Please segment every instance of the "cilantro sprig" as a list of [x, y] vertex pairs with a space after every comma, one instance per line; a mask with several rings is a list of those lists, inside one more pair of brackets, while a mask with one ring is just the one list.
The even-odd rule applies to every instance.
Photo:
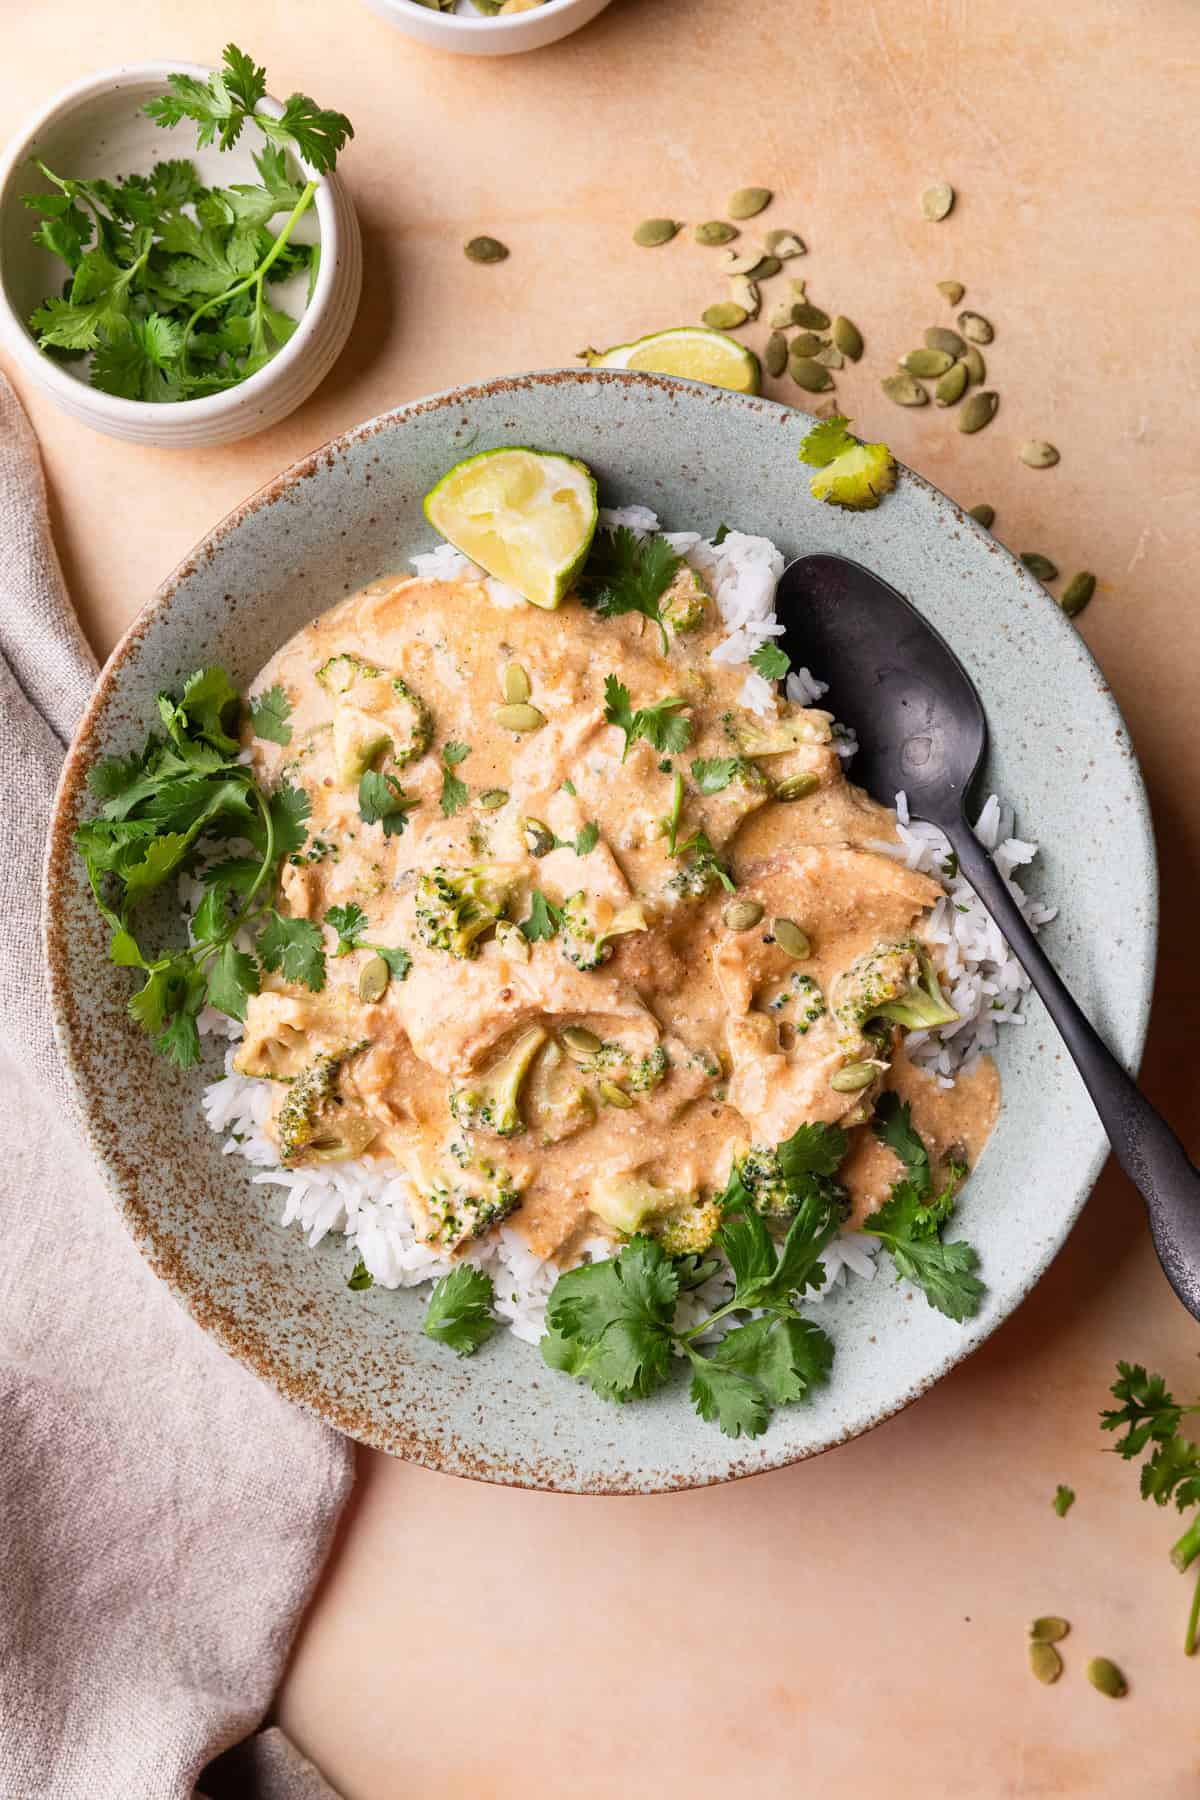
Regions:
[[[1143, 1365], [1119, 1361], [1116, 1380], [1109, 1391], [1122, 1404], [1101, 1413], [1102, 1429], [1122, 1432], [1113, 1449], [1124, 1459], [1131, 1462], [1149, 1448], [1151, 1453], [1140, 1470], [1140, 1495], [1162, 1507], [1173, 1501], [1179, 1510], [1197, 1509], [1187, 1529], [1170, 1549], [1170, 1561], [1178, 1571], [1185, 1572], [1200, 1559], [1200, 1443], [1179, 1430], [1184, 1416], [1200, 1412], [1200, 1402], [1184, 1405], [1174, 1399], [1161, 1375], [1148, 1373]], [[1193, 1655], [1200, 1640], [1200, 1572], [1185, 1629], [1184, 1653]]]
[[493, 1311], [494, 1287], [492, 1279], [483, 1271], [465, 1262], [438, 1281], [432, 1292], [422, 1329], [425, 1335], [465, 1356], [473, 1355], [493, 1333], [497, 1322]]
[[365, 935], [369, 927], [369, 918], [355, 902], [329, 907], [326, 912], [324, 922], [336, 932], [338, 941], [334, 955], [339, 959], [359, 949], [367, 949], [384, 958], [394, 979], [404, 979], [411, 968], [411, 955], [402, 947], [393, 948], [370, 942]]
[[[112, 933], [109, 954], [116, 965], [143, 970], [145, 982], [129, 1001], [130, 1015], [154, 1036], [158, 1049], [183, 1069], [199, 1057], [198, 1015], [205, 1003], [244, 1022], [248, 999], [259, 991], [263, 967], [318, 991], [325, 983], [325, 960], [320, 931], [311, 921], [284, 915], [277, 908], [281, 867], [306, 842], [310, 803], [304, 790], [283, 782], [270, 794], [259, 787], [250, 769], [239, 761], [241, 702], [228, 673], [214, 665], [191, 675], [179, 694], [160, 693], [157, 709], [165, 735], [152, 732], [140, 754], [101, 761], [88, 777], [91, 791], [102, 802], [98, 816], [78, 826], [75, 836], [97, 905]], [[252, 854], [231, 856], [203, 868], [204, 895], [192, 916], [190, 945], [155, 955], [144, 949], [133, 927], [136, 910], [169, 880], [192, 871], [208, 847], [232, 839], [244, 840]]]
[[469, 790], [466, 784], [454, 774], [454, 769], [470, 755], [471, 745], [461, 742], [451, 741], [444, 745], [442, 751], [442, 785], [440, 797], [440, 805], [443, 816], [452, 817], [469, 801]]
[[[299, 152], [319, 175], [330, 171], [353, 129], [344, 115], [320, 108], [302, 93], [290, 95], [278, 120], [257, 110], [266, 93], [265, 71], [232, 43], [225, 49], [222, 67], [204, 81], [182, 73], [168, 76], [170, 92], [142, 109], [164, 129], [189, 120], [196, 126], [196, 145], [231, 149], [249, 120], [266, 141], [253, 158], [259, 182], [206, 188], [190, 160], [158, 161], [148, 175], [82, 179], [65, 176], [38, 162], [47, 189], [23, 196], [25, 205], [40, 217], [33, 241], [66, 264], [66, 291], [47, 296], [29, 318], [40, 348], [62, 356], [90, 354], [89, 382], [103, 391], [140, 402], [173, 402], [225, 391], [261, 369], [296, 330], [297, 319], [271, 302], [268, 286], [307, 273], [310, 299], [318, 270], [319, 246], [296, 243], [295, 228], [312, 204], [318, 181], [298, 179], [288, 162], [288, 151]], [[284, 214], [279, 231], [269, 227]]]
[[605, 619], [636, 612], [651, 620], [660, 632], [664, 657], [669, 651], [669, 640], [660, 602], [683, 565], [683, 558], [675, 553], [664, 537], [655, 535], [640, 538], [623, 525], [611, 531], [598, 531], [578, 588], [583, 604]]
[[683, 710], [691, 704], [684, 696], [670, 695], [644, 708], [634, 709], [628, 688], [611, 672], [605, 679], [605, 721], [624, 733], [623, 763], [637, 739], [643, 739], [659, 752], [672, 755], [684, 750], [691, 739], [692, 727], [690, 720], [682, 716]]
[[925, 1144], [912, 1126], [910, 1107], [891, 1091], [881, 1094], [873, 1122], [874, 1134], [895, 1153], [905, 1167], [905, 1176], [892, 1185], [888, 1201], [868, 1219], [866, 1229], [879, 1238], [893, 1260], [899, 1275], [920, 1287], [932, 1307], [959, 1323], [978, 1311], [985, 1288], [974, 1272], [978, 1265], [977, 1251], [964, 1239], [945, 1243], [941, 1233], [954, 1212], [956, 1192], [966, 1171], [966, 1164], [953, 1160], [948, 1167], [946, 1185], [937, 1193]]

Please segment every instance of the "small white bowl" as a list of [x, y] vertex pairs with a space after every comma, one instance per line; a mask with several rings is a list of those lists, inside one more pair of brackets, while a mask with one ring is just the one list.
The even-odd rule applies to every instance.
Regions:
[[[156, 162], [180, 157], [192, 161], [206, 185], [258, 181], [250, 155], [266, 141], [249, 126], [231, 151], [196, 150], [190, 123], [163, 131], [140, 111], [145, 101], [168, 91], [167, 75], [179, 71], [207, 81], [212, 69], [183, 62], [155, 61], [100, 72], [62, 91], [17, 135], [0, 160], [0, 339], [19, 365], [63, 410], [99, 431], [127, 441], [165, 448], [193, 448], [228, 443], [271, 427], [295, 410], [326, 376], [347, 340], [358, 304], [362, 276], [360, 232], [352, 204], [336, 173], [321, 177], [297, 156], [306, 178], [319, 180], [313, 206], [297, 226], [296, 241], [321, 242], [321, 259], [313, 299], [303, 310], [303, 284], [295, 295], [282, 283], [276, 295], [301, 323], [264, 369], [223, 393], [180, 402], [148, 403], [109, 395], [89, 385], [85, 361], [58, 361], [39, 349], [26, 321], [45, 296], [59, 292], [66, 273], [60, 260], [31, 242], [38, 218], [22, 202], [22, 194], [45, 191], [48, 184], [34, 163], [41, 159], [59, 175], [96, 178], [150, 171]], [[261, 108], [278, 116], [283, 107], [268, 98]]]
[[475, 13], [445, 13], [419, 4], [419, 0], [366, 0], [371, 9], [411, 37], [427, 45], [466, 55], [506, 55], [539, 48], [564, 38], [596, 17], [611, 0], [549, 0], [527, 11], [501, 16], [491, 16]]

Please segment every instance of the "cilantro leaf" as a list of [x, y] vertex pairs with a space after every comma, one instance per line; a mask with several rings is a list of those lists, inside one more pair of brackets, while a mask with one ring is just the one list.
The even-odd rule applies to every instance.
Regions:
[[1076, 1499], [1076, 1495], [1072, 1488], [1063, 1484], [1057, 1485], [1053, 1502], [1054, 1511], [1059, 1518], [1064, 1518]]
[[849, 419], [841, 415], [834, 415], [813, 427], [802, 441], [799, 450], [799, 460], [812, 467], [824, 467], [857, 446], [857, 439], [847, 430]]
[[142, 402], [171, 402], [186, 398], [182, 358], [184, 335], [182, 326], [170, 317], [155, 312], [142, 319], [130, 319], [120, 330], [109, 327], [104, 338], [98, 343], [89, 373], [92, 385], [109, 394]]
[[456, 766], [466, 759], [471, 753], [471, 746], [465, 742], [451, 741], [445, 744], [442, 751], [442, 761], [449, 766]]
[[482, 1270], [464, 1263], [439, 1280], [432, 1291], [423, 1326], [425, 1335], [465, 1356], [472, 1355], [494, 1332], [497, 1323], [493, 1314], [494, 1289], [492, 1279]]
[[707, 796], [715, 794], [727, 787], [737, 774], [740, 766], [740, 758], [695, 759], [691, 764], [691, 774], [701, 793]]
[[238, 950], [232, 941], [223, 942], [209, 970], [206, 1003], [228, 1016], [242, 1022], [246, 1019], [248, 997], [260, 991], [259, 968], [253, 956]]
[[360, 1254], [357, 1259], [353, 1269], [346, 1282], [347, 1287], [354, 1291], [365, 1291], [373, 1286], [374, 1279]]
[[1127, 1460], [1137, 1456], [1151, 1440], [1164, 1443], [1178, 1431], [1183, 1409], [1168, 1391], [1162, 1376], [1148, 1374], [1145, 1366], [1122, 1361], [1117, 1364], [1118, 1378], [1109, 1391], [1124, 1404], [1118, 1409], [1111, 1409], [1101, 1413], [1102, 1429], [1109, 1431], [1127, 1428], [1115, 1446], [1116, 1451]]
[[325, 923], [334, 929], [339, 937], [335, 955], [340, 958], [358, 948], [363, 934], [368, 926], [367, 916], [356, 903], [332, 906], [325, 912]]
[[655, 1241], [635, 1236], [618, 1257], [571, 1270], [559, 1278], [547, 1304], [546, 1321], [552, 1340], [551, 1355], [560, 1354], [562, 1340], [576, 1341], [587, 1354], [586, 1366], [579, 1369], [595, 1390], [607, 1398], [620, 1401], [649, 1394], [666, 1380], [671, 1368], [673, 1339], [671, 1329], [679, 1291], [678, 1277], [669, 1258]]
[[691, 721], [680, 716], [682, 709], [692, 704], [683, 696], [669, 696], [644, 708], [633, 710], [628, 688], [611, 673], [605, 679], [605, 720], [622, 731], [625, 739], [622, 761], [626, 759], [633, 744], [639, 738], [643, 738], [654, 748], [662, 752], [673, 754], [683, 750], [691, 739]]
[[1200, 1506], [1200, 1445], [1179, 1433], [1156, 1445], [1153, 1454], [1142, 1467], [1140, 1485], [1142, 1497], [1152, 1499], [1161, 1507], [1173, 1499], [1180, 1510], [1190, 1506]]
[[358, 791], [358, 800], [360, 816], [366, 825], [381, 823], [385, 837], [401, 835], [408, 825], [408, 814], [418, 803], [417, 799], [406, 794], [397, 778], [389, 773], [367, 769], [361, 778]]
[[406, 978], [412, 967], [412, 959], [410, 953], [403, 947], [391, 948], [372, 944], [371, 948], [384, 959], [388, 966], [392, 978], [402, 980]]
[[575, 852], [578, 856], [586, 856], [596, 847], [600, 833], [598, 824], [594, 821], [589, 821], [577, 832], [573, 845]]
[[790, 669], [791, 665], [789, 656], [774, 643], [767, 642], [760, 645], [749, 658], [750, 665], [767, 680], [779, 680], [786, 676]]
[[255, 122], [273, 144], [293, 144], [301, 157], [321, 174], [334, 169], [338, 155], [354, 131], [349, 119], [341, 112], [319, 108], [308, 96], [294, 92], [285, 103], [282, 116], [277, 120], [265, 115], [255, 114]]
[[906, 1177], [892, 1185], [888, 1200], [867, 1220], [866, 1229], [878, 1238], [892, 1257], [899, 1275], [919, 1285], [931, 1305], [958, 1323], [977, 1313], [985, 1287], [974, 1273], [979, 1261], [973, 1246], [962, 1240], [944, 1244], [940, 1233], [954, 1211], [956, 1182], [962, 1171], [960, 1165], [950, 1165], [950, 1179], [941, 1194], [935, 1196], [927, 1149], [911, 1123], [910, 1108], [891, 1092], [883, 1094], [877, 1106], [873, 1127], [876, 1136], [894, 1150], [906, 1169]]
[[806, 1398], [813, 1387], [827, 1382], [833, 1358], [833, 1345], [825, 1332], [812, 1322], [793, 1315], [785, 1317], [762, 1316], [726, 1334], [711, 1354], [712, 1361], [737, 1369], [759, 1382], [772, 1404], [791, 1404]]
[[879, 1096], [872, 1122], [872, 1129], [878, 1140], [892, 1150], [905, 1167], [909, 1179], [913, 1181], [924, 1198], [932, 1184], [929, 1158], [922, 1139], [912, 1126], [910, 1104], [901, 1101], [898, 1094], [889, 1089]]
[[286, 980], [307, 986], [312, 991], [319, 991], [324, 987], [326, 978], [326, 960], [320, 929], [313, 921], [303, 918], [285, 917], [272, 908], [266, 913], [266, 921], [257, 941], [257, 951], [265, 967], [272, 972], [280, 972]]
[[560, 927], [562, 915], [560, 910], [539, 890], [531, 892], [529, 917], [521, 923], [519, 928], [527, 941], [532, 942], [552, 939]]
[[664, 657], [668, 652], [669, 642], [660, 602], [684, 562], [662, 535], [639, 538], [625, 526], [597, 533], [578, 589], [583, 603], [604, 619], [636, 612], [651, 620], [660, 630]]
[[946, 1316], [959, 1323], [977, 1313], [985, 1287], [973, 1272], [978, 1265], [978, 1254], [968, 1242], [960, 1240], [945, 1244], [936, 1237], [907, 1236], [880, 1221], [886, 1207], [868, 1219], [868, 1229], [880, 1239], [893, 1258], [899, 1275], [920, 1287], [931, 1305]]
[[254, 733], [257, 738], [285, 746], [291, 742], [292, 728], [287, 722], [291, 713], [291, 704], [282, 686], [277, 683], [250, 703], [250, 715]]
[[759, 1383], [738, 1369], [692, 1351], [690, 1355], [692, 1366], [690, 1396], [699, 1416], [707, 1422], [717, 1421], [722, 1434], [735, 1439], [743, 1435], [755, 1439], [765, 1431], [770, 1417], [770, 1407]]
[[468, 787], [452, 772], [454, 767], [461, 763], [470, 753], [470, 744], [452, 741], [445, 745], [442, 752], [443, 768], [440, 800], [441, 810], [445, 817], [452, 817], [467, 804], [469, 797]]

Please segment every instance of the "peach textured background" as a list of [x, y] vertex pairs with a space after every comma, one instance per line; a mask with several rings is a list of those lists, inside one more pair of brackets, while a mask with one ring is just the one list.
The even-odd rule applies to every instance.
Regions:
[[[577, 348], [692, 319], [719, 291], [694, 245], [638, 251], [629, 231], [644, 214], [711, 217], [744, 182], [778, 190], [767, 224], [800, 230], [812, 299], [857, 319], [869, 356], [839, 387], [858, 422], [966, 504], [991, 500], [1002, 540], [1102, 578], [1081, 628], [1108, 673], [1146, 767], [1162, 846], [1165, 897], [1159, 993], [1145, 1074], [1148, 1089], [1200, 1151], [1195, 1115], [1200, 742], [1196, 276], [1200, 13], [1184, 0], [980, 0], [810, 1], [618, 0], [594, 26], [548, 51], [490, 63], [421, 51], [353, 0], [159, 0], [19, 6], [8, 0], [0, 65], [0, 136], [57, 87], [96, 67], [156, 55], [212, 62], [231, 35], [265, 62], [277, 93], [297, 86], [350, 113], [359, 133], [342, 164], [365, 230], [366, 290], [354, 341], [314, 400], [270, 435], [226, 450], [181, 454], [124, 447], [61, 417], [21, 380], [47, 459], [60, 546], [83, 623], [102, 654], [192, 542], [255, 486], [335, 432], [389, 405], [460, 381], [569, 361]], [[1200, 1390], [1197, 1333], [1159, 1277], [1135, 1193], [1110, 1169], [1057, 1265], [1012, 1321], [927, 1399], [868, 1437], [813, 1463], [730, 1487], [652, 1500], [584, 1500], [479, 1487], [365, 1454], [359, 1489], [280, 1698], [281, 1721], [351, 1800], [780, 1795], [1183, 1800], [1200, 1792], [1200, 1666], [1179, 1651], [1190, 1588], [1166, 1563], [1176, 1518], [1138, 1502], [1133, 1475], [1103, 1449], [1096, 1416], [1118, 1355], [1162, 1366], [1189, 1395]], [[950, 415], [893, 410], [876, 381], [942, 310], [932, 283], [953, 276], [998, 329], [987, 359], [1003, 410], [985, 435], [960, 437]], [[1065, 1679], [1044, 1690], [1025, 1671], [1025, 1620], [1050, 1609], [1072, 1618]], [[1099, 1651], [1126, 1667], [1133, 1692], [1116, 1706], [1091, 1691], [1082, 1664]], [[459, 245], [478, 230], [499, 234], [513, 250], [502, 269], [468, 266]], [[1016, 463], [1014, 442], [1033, 433], [1060, 445], [1061, 467], [1035, 474]], [[923, 223], [917, 193], [942, 176], [960, 193], [948, 223]], [[1050, 1511], [1056, 1481], [1079, 1490], [1068, 1520]]]

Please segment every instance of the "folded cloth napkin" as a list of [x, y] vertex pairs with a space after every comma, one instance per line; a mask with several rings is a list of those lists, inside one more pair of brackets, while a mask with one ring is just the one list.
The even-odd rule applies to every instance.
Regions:
[[69, 605], [51, 539], [36, 439], [11, 389], [0, 375], [0, 785], [5, 827], [0, 872], [0, 1115], [7, 1121], [0, 1170], [0, 1540], [0, 1794], [8, 1800], [177, 1800], [196, 1794], [278, 1800], [327, 1800], [333, 1791], [277, 1730], [246, 1739], [261, 1723], [353, 1477], [348, 1442], [281, 1400], [201, 1333], [141, 1259], [82, 1149], [51, 1035], [37, 926], [44, 840], [62, 755], [95, 678], [95, 665]]

